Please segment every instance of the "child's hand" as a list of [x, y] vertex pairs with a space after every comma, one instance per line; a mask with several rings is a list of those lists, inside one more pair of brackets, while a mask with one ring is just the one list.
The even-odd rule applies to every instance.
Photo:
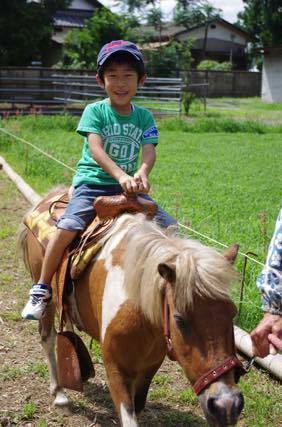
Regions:
[[140, 191], [139, 188], [139, 186], [136, 181], [135, 178], [130, 176], [126, 174], [123, 174], [119, 179], [119, 183], [124, 191], [127, 193], [136, 193]]
[[150, 184], [148, 180], [148, 178], [146, 174], [139, 171], [135, 173], [134, 178], [136, 183], [138, 187], [138, 192], [148, 193], [150, 189]]

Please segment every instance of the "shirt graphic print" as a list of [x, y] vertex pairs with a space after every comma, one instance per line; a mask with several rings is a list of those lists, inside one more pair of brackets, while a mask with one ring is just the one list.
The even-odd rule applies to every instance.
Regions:
[[93, 158], [91, 154], [87, 137], [89, 133], [100, 134], [104, 146], [104, 150], [111, 159], [122, 169], [128, 174], [133, 176], [138, 167], [138, 160], [141, 147], [145, 144], [158, 144], [158, 131], [151, 113], [147, 109], [136, 106], [133, 106], [131, 114], [127, 115], [119, 115], [111, 106], [108, 99], [88, 105], [84, 110], [77, 129], [78, 133], [84, 136], [84, 143], [82, 152], [82, 156], [77, 165], [77, 171], [73, 180], [73, 186], [75, 187], [81, 184], [106, 185], [116, 184], [118, 182], [104, 171], [100, 166]]

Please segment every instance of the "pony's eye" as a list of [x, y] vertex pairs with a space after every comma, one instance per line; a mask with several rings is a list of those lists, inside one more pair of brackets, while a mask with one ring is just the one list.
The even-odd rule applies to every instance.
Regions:
[[174, 314], [174, 318], [177, 326], [179, 330], [180, 330], [183, 335], [183, 333], [187, 334], [188, 332], [188, 325], [185, 319], [179, 314]]

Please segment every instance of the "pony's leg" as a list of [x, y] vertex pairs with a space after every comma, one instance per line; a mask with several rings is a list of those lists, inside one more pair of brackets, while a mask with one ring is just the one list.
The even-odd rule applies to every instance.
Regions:
[[[63, 391], [58, 385], [57, 372], [57, 368], [55, 352], [56, 331], [54, 327], [55, 308], [54, 308], [53, 304], [48, 304], [43, 317], [39, 322], [39, 331], [41, 338], [41, 344], [46, 354], [50, 378], [50, 393], [55, 396], [54, 405], [59, 406], [66, 406], [69, 402]], [[42, 262], [44, 254], [42, 247], [30, 231], [26, 230], [26, 237], [22, 242], [23, 250], [25, 259], [26, 259], [31, 276], [36, 283], [39, 279], [41, 272]]]
[[115, 364], [104, 362], [104, 363], [107, 374], [111, 396], [118, 414], [120, 421], [122, 427], [138, 427], [138, 424], [135, 412], [134, 401], [134, 378], [130, 377], [123, 372]]
[[49, 304], [46, 309], [43, 317], [40, 321], [39, 326], [39, 330], [41, 337], [41, 343], [44, 350], [46, 354], [49, 371], [50, 379], [50, 391], [51, 395], [55, 396], [53, 404], [60, 407], [68, 405], [69, 401], [62, 388], [58, 387], [57, 367], [55, 351], [56, 331], [54, 325], [55, 307], [51, 304]]
[[138, 378], [138, 379], [136, 383], [135, 390], [134, 401], [135, 411], [137, 415], [144, 409], [146, 402], [148, 391], [152, 380], [155, 374], [161, 365], [159, 363], [158, 365], [151, 368], [146, 372], [141, 374], [143, 375]]

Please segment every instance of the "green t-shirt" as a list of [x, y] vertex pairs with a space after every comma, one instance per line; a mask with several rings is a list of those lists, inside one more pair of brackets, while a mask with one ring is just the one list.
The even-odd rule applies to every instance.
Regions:
[[82, 156], [77, 165], [77, 171], [73, 179], [73, 184], [75, 187], [83, 183], [88, 184], [104, 185], [115, 184], [118, 182], [104, 171], [93, 158], [91, 155], [87, 138], [87, 133], [95, 133], [101, 135], [104, 146], [104, 150], [113, 161], [128, 174], [132, 176], [137, 171], [138, 161], [141, 146], [145, 144], [152, 144], [157, 145], [158, 141], [158, 132], [152, 114], [146, 109], [133, 105], [131, 114], [127, 115], [121, 115], [114, 110], [109, 103], [108, 99], [90, 104], [85, 109], [80, 120], [77, 130], [78, 133], [85, 137], [83, 147]]

